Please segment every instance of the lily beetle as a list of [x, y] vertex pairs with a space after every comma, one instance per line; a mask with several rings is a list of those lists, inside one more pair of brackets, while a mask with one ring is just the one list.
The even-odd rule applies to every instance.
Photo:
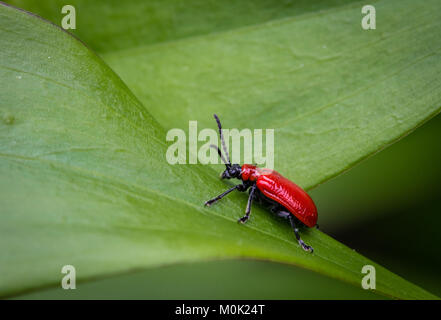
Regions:
[[252, 202], [255, 201], [269, 205], [271, 211], [281, 217], [289, 220], [299, 245], [306, 251], [313, 252], [313, 248], [303, 242], [299, 234], [298, 226], [314, 227], [318, 228], [317, 221], [318, 216], [316, 207], [313, 201], [307, 193], [300, 187], [274, 170], [259, 168], [255, 165], [245, 164], [241, 166], [238, 164], [232, 164], [230, 158], [223, 136], [221, 123], [216, 113], [214, 117], [217, 123], [221, 142], [225, 157], [218, 146], [211, 145], [212, 148], [216, 149], [226, 168], [220, 177], [223, 179], [239, 179], [243, 182], [227, 190], [221, 194], [205, 202], [205, 206], [209, 206], [216, 202], [235, 190], [242, 192], [249, 190], [249, 195], [244, 217], [238, 218], [238, 222], [243, 224], [247, 222], [250, 216]]

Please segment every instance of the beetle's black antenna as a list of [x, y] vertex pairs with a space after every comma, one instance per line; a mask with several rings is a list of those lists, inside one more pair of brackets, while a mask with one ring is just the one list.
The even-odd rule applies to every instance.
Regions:
[[213, 144], [211, 144], [210, 147], [217, 150], [219, 156], [222, 160], [223, 162], [226, 166], [228, 168], [232, 165], [228, 163], [224, 157], [219, 147]]
[[228, 161], [228, 166], [231, 166], [231, 162], [229, 154], [225, 144], [224, 138], [223, 136], [221, 123], [217, 115], [215, 114], [214, 113], [214, 117], [217, 123], [219, 131], [221, 141], [224, 152]]

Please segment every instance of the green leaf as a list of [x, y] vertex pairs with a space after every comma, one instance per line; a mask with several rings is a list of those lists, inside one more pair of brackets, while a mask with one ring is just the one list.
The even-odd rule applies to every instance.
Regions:
[[[68, 3], [76, 8], [76, 29], [70, 31], [100, 53], [110, 52], [139, 46], [169, 41], [233, 29], [283, 18], [297, 16], [339, 6], [354, 0], [317, 0], [313, 2], [306, 0], [288, 1], [266, 0], [245, 1], [227, 0], [220, 1], [214, 0], [159, 0], [132, 0], [128, 1], [110, 0], [72, 0]], [[61, 8], [67, 4], [65, 0], [7, 0], [6, 2], [35, 13], [61, 26], [61, 18], [67, 14], [61, 14]]]
[[[278, 154], [283, 148], [286, 161], [281, 170], [307, 187], [327, 178], [409, 131], [439, 110], [439, 80], [435, 72], [440, 62], [436, 38], [430, 38], [427, 29], [435, 28], [438, 21], [429, 19], [418, 36], [426, 41], [426, 55], [406, 56], [398, 62], [412, 62], [399, 72], [382, 77], [369, 69], [373, 62], [364, 67], [368, 75], [367, 81], [349, 73], [353, 69], [348, 62], [348, 79], [339, 78], [354, 94], [336, 103], [318, 107], [326, 98], [335, 98], [337, 88], [329, 85], [312, 95], [312, 91], [304, 92], [303, 105], [296, 105], [286, 93], [305, 81], [316, 79], [319, 65], [337, 72], [340, 60], [304, 57], [317, 67], [315, 75], [282, 73], [290, 60], [276, 54], [291, 51], [290, 57], [307, 54], [311, 41], [297, 53], [288, 47], [278, 46], [255, 58], [256, 68], [271, 71], [261, 83], [254, 78], [252, 65], [243, 60], [256, 52], [247, 46], [262, 48], [274, 39], [282, 39], [290, 33], [294, 42], [300, 35], [290, 20], [217, 35], [107, 56], [126, 78], [144, 103], [139, 102], [125, 85], [100, 58], [60, 29], [26, 13], [1, 5], [0, 10], [0, 189], [0, 270], [0, 294], [4, 296], [60, 283], [62, 265], [73, 264], [81, 281], [147, 267], [179, 262], [244, 257], [288, 263], [360, 286], [362, 267], [367, 264], [375, 265], [377, 282], [375, 292], [397, 298], [437, 298], [424, 290], [408, 282], [315, 229], [304, 230], [302, 238], [316, 249], [313, 255], [299, 249], [288, 224], [276, 219], [259, 207], [253, 208], [253, 218], [245, 227], [235, 222], [243, 209], [245, 198], [243, 194], [234, 194], [209, 210], [202, 206], [203, 201], [224, 189], [226, 185], [217, 179], [218, 173], [205, 166], [171, 166], [165, 162], [165, 131], [148, 112], [153, 112], [168, 128], [195, 118], [181, 106], [207, 107], [207, 114], [222, 105], [228, 125], [243, 127], [250, 122], [228, 113], [237, 105], [255, 115], [254, 127], [280, 126], [276, 139]], [[340, 19], [345, 10], [332, 10], [325, 14], [308, 16], [314, 20], [298, 19], [319, 31], [329, 19]], [[184, 81], [200, 87], [200, 96], [188, 85], [183, 96], [184, 73], [178, 65], [183, 61], [190, 62], [193, 73]], [[173, 106], [175, 102], [182, 102], [173, 116], [160, 110], [157, 98], [167, 88], [163, 108]], [[147, 99], [133, 82], [136, 77], [150, 87], [155, 94]], [[242, 80], [248, 71], [249, 85], [242, 88], [234, 86], [233, 68]], [[165, 71], [155, 86], [138, 71], [151, 72], [149, 77], [162, 75], [155, 66]], [[264, 88], [269, 95], [265, 104], [254, 104]], [[269, 117], [259, 113], [272, 103], [278, 106]], [[194, 49], [202, 50], [196, 60], [187, 58]], [[302, 117], [301, 123], [285, 116], [288, 113]], [[238, 95], [239, 88], [244, 96], [253, 99], [248, 103]], [[364, 90], [349, 85], [357, 79]], [[411, 75], [413, 80], [391, 86]], [[218, 49], [227, 57], [219, 60]], [[280, 100], [275, 101], [275, 92], [280, 92]], [[208, 119], [200, 122], [215, 127]], [[149, 54], [150, 68], [143, 54]], [[210, 78], [223, 70], [220, 78]], [[297, 140], [288, 145], [290, 139], [295, 136]], [[431, 9], [425, 15], [433, 18]], [[361, 121], [367, 115], [371, 115], [368, 121]], [[227, 70], [228, 61], [235, 63]], [[134, 72], [137, 58], [139, 70]], [[167, 63], [161, 64], [160, 54]]]
[[[106, 53], [103, 58], [112, 67], [159, 122], [167, 129], [176, 127], [188, 128], [188, 120], [196, 120], [201, 128], [213, 126], [211, 114], [218, 112], [226, 128], [275, 128], [275, 168], [305, 188], [309, 189], [333, 177], [403, 136], [439, 111], [441, 96], [439, 77], [441, 44], [438, 34], [441, 23], [439, 16], [440, 2], [435, 0], [422, 3], [411, 1], [381, 1], [375, 4], [378, 15], [378, 29], [366, 31], [361, 28], [361, 3], [356, 3], [305, 15], [291, 17], [229, 31]], [[395, 14], [398, 6], [401, 14]]]

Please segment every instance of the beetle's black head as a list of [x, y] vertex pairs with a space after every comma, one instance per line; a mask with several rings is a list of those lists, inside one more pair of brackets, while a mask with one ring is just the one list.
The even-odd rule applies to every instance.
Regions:
[[241, 166], [238, 164], [231, 164], [231, 163], [228, 151], [226, 147], [222, 131], [222, 129], [220, 121], [217, 115], [215, 113], [214, 117], [216, 120], [218, 126], [220, 138], [222, 145], [223, 150], [226, 157], [222, 154], [221, 150], [218, 146], [212, 145], [209, 146], [217, 150], [219, 156], [222, 160], [224, 163], [226, 167], [225, 171], [222, 173], [221, 178], [224, 179], [229, 179], [236, 178], [240, 179], [241, 175]]
[[229, 166], [227, 166], [226, 170], [222, 173], [221, 178], [224, 179], [230, 179], [235, 178], [240, 179], [241, 175], [241, 166], [238, 164], [233, 164]]

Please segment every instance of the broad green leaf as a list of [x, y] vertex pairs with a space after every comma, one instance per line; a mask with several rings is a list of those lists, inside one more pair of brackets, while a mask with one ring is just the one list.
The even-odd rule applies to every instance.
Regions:
[[213, 127], [212, 113], [219, 114], [226, 128], [275, 128], [275, 168], [305, 188], [309, 189], [351, 167], [356, 163], [395, 141], [438, 112], [441, 104], [440, 76], [441, 64], [440, 16], [441, 2], [436, 1], [380, 1], [375, 4], [377, 15], [377, 30], [361, 29], [361, 3], [356, 3], [300, 16], [295, 16], [229, 31], [106, 53], [103, 58], [112, 67], [159, 122], [167, 129], [176, 127], [188, 128], [188, 120], [197, 120], [200, 128]]
[[[67, 264], [75, 265], [79, 281], [147, 267], [179, 262], [242, 257], [262, 259], [292, 264], [360, 286], [362, 265], [376, 265], [377, 285], [376, 292], [397, 298], [436, 298], [429, 293], [397, 276], [317, 230], [304, 230], [302, 237], [316, 249], [312, 255], [301, 250], [295, 242], [292, 232], [286, 222], [277, 220], [255, 206], [252, 220], [245, 226], [237, 225], [236, 220], [243, 209], [245, 196], [237, 193], [210, 209], [202, 208], [203, 201], [226, 187], [216, 178], [219, 174], [205, 166], [171, 166], [165, 162], [165, 132], [145, 108], [156, 110], [153, 103], [141, 104], [119, 78], [102, 61], [79, 42], [54, 26], [26, 13], [0, 5], [0, 120], [0, 230], [0, 270], [0, 295], [8, 295], [59, 283], [61, 267]], [[408, 131], [438, 110], [438, 93], [434, 91], [413, 105], [395, 109], [392, 117], [386, 107], [375, 109], [381, 116], [373, 117], [371, 125], [362, 128], [362, 136], [372, 135], [367, 144], [380, 145]], [[396, 125], [383, 132], [384, 138], [375, 132], [375, 122], [385, 125], [396, 120]], [[432, 86], [437, 84], [431, 73], [420, 65], [417, 74], [424, 73]], [[316, 176], [330, 168], [318, 167], [310, 175], [312, 185]], [[347, 158], [357, 150], [359, 158], [366, 150], [355, 146]], [[340, 146], [350, 147], [354, 141], [343, 139]]]
[[7, 0], [6, 2], [35, 13], [58, 25], [66, 14], [62, 14], [61, 10], [66, 4], [74, 6], [76, 10], [76, 29], [70, 31], [100, 53], [109, 52], [145, 45], [169, 41], [242, 27], [279, 19], [311, 13], [349, 3], [354, 0], [316, 0], [312, 2], [307, 0], [286, 1], [270, 0], [241, 1], [231, 0], [218, 1], [214, 0], [132, 0], [128, 1], [110, 0], [70, 0], [67, 4], [65, 0]]

